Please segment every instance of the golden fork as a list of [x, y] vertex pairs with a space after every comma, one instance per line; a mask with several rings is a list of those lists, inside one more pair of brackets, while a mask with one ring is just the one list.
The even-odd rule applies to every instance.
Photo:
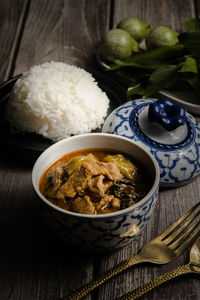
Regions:
[[[127, 259], [122, 262], [111, 269], [105, 273], [99, 276], [76, 291], [64, 298], [66, 300], [77, 300], [81, 299], [97, 287], [124, 270], [134, 265], [145, 262], [149, 262], [157, 264], [164, 264], [168, 263], [183, 253], [197, 238], [200, 234], [200, 230], [194, 232], [195, 229], [200, 225], [200, 221], [193, 225], [189, 226], [195, 219], [200, 214], [200, 210], [193, 216], [191, 216], [196, 209], [200, 207], [200, 202], [199, 202], [168, 228], [159, 236], [155, 238], [143, 246], [141, 250], [138, 254]], [[190, 216], [189, 220], [187, 218]], [[185, 221], [183, 225], [182, 223]], [[178, 225], [182, 224], [181, 226]]]
[[164, 283], [181, 275], [189, 273], [195, 273], [200, 274], [200, 238], [198, 238], [198, 239], [192, 247], [190, 251], [190, 259], [189, 263], [185, 265], [179, 266], [171, 271], [165, 273], [151, 281], [119, 298], [116, 300], [134, 300], [139, 298], [153, 289], [158, 286]]

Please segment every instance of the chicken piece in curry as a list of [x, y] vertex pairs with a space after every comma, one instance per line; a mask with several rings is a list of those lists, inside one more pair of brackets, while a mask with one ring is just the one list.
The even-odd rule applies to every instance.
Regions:
[[42, 176], [39, 183], [39, 188], [44, 197], [54, 204], [64, 209], [74, 212], [84, 214], [104, 214], [118, 211], [131, 206], [144, 197], [150, 191], [152, 180], [145, 167], [132, 159], [120, 153], [116, 153], [106, 149], [86, 149], [73, 152], [62, 157], [49, 167]]

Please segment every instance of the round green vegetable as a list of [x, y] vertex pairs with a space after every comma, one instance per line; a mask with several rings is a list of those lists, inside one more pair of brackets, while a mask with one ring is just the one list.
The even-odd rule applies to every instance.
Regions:
[[122, 29], [126, 31], [136, 40], [140, 42], [141, 41], [147, 36], [152, 29], [152, 28], [149, 24], [142, 20], [138, 18], [134, 17], [130, 17], [122, 20], [117, 26], [117, 27]]
[[120, 59], [123, 60], [131, 56], [133, 52], [138, 52], [139, 50], [139, 46], [137, 42], [131, 37], [129, 33], [121, 29], [112, 29], [106, 32], [103, 36], [100, 42], [100, 55], [107, 60], [112, 62], [116, 60], [116, 59]]
[[147, 49], [149, 50], [166, 46], [170, 46], [174, 45], [178, 43], [178, 33], [167, 27], [163, 26], [161, 26], [154, 28], [148, 35], [145, 41]]
[[137, 169], [135, 165], [127, 158], [120, 154], [115, 154], [117, 155], [106, 155], [103, 159], [104, 162], [115, 162], [120, 171], [125, 177], [126, 178], [133, 178], [135, 174]]

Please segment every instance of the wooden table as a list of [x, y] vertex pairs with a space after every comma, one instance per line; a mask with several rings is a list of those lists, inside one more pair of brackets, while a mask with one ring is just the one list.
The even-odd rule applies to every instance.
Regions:
[[[38, 207], [34, 200], [31, 183], [31, 169], [34, 162], [18, 161], [11, 148], [11, 154], [7, 155], [1, 149], [0, 164], [0, 300], [17, 300], [58, 299], [91, 280], [97, 275], [107, 270], [131, 255], [136, 254], [145, 243], [160, 233], [199, 200], [200, 188], [200, 178], [187, 185], [179, 188], [161, 190], [154, 214], [147, 228], [128, 246], [115, 252], [101, 255], [76, 253], [65, 247], [49, 233], [39, 216]], [[0, 0], [0, 81], [2, 82], [28, 69], [33, 65], [42, 63], [49, 60], [62, 61], [84, 67], [96, 69], [95, 52], [97, 43], [104, 32], [115, 25], [122, 19], [129, 16], [141, 17], [153, 26], [162, 25], [170, 26], [179, 32], [183, 20], [187, 17], [198, 17], [200, 10], [200, 0], [194, 0], [99, 0], [15, 0]], [[142, 265], [124, 272], [101, 287], [85, 298], [87, 300], [112, 300], [155, 277], [187, 261], [189, 256], [187, 252], [174, 261], [164, 266]], [[200, 277], [187, 275], [156, 289], [143, 299], [171, 299], [178, 300], [200, 299]]]

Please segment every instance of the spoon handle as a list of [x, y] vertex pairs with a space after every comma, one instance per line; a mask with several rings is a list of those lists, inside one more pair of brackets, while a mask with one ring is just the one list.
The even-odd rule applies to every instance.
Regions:
[[81, 299], [88, 294], [97, 287], [99, 286], [111, 278], [120, 273], [131, 266], [144, 262], [145, 261], [139, 254], [135, 256], [133, 256], [131, 257], [119, 264], [114, 267], [105, 273], [99, 276], [95, 279], [85, 285], [76, 291], [66, 297], [64, 297], [64, 300], [79, 300]]
[[183, 265], [176, 268], [169, 272], [167, 272], [160, 276], [155, 278], [155, 279], [150, 281], [142, 286], [124, 295], [117, 299], [118, 300], [132, 300], [140, 298], [142, 296], [161, 284], [170, 280], [183, 274], [189, 273], [193, 272], [193, 271], [190, 264], [186, 264], [188, 265]]

